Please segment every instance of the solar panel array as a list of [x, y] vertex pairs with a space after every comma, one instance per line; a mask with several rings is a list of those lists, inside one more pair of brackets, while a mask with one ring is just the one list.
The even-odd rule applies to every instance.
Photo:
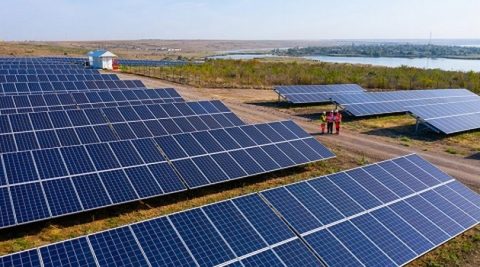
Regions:
[[145, 85], [139, 80], [117, 80], [113, 81], [109, 80], [99, 81], [88, 80], [84, 81], [72, 81], [40, 82], [26, 82], [4, 83], [0, 84], [0, 95], [15, 94], [26, 94], [45, 93], [58, 92], [75, 91], [98, 90], [108, 90], [131, 89], [135, 89], [140, 88], [145, 89]]
[[92, 69], [38, 69], [25, 69], [21, 68], [19, 69], [0, 69], [0, 74], [3, 75], [16, 75], [21, 74], [42, 75], [56, 74], [60, 75], [79, 74], [91, 74], [96, 75], [100, 74], [98, 70]]
[[53, 266], [76, 265], [191, 266], [400, 266], [409, 262], [479, 223], [480, 219], [480, 196], [416, 155], [410, 155], [310, 180], [193, 209], [54, 244], [2, 257], [0, 261], [4, 266]]
[[[0, 65], [17, 67], [24, 70], [54, 69], [53, 74], [16, 74], [0, 75], [2, 92], [0, 102], [0, 228], [4, 228], [59, 216], [172, 193], [269, 172], [329, 158], [334, 156], [331, 152], [291, 121], [247, 125], [219, 101], [207, 101], [187, 102], [172, 88], [160, 89], [146, 89], [142, 81], [122, 81], [115, 75], [80, 74], [76, 75], [55, 74], [55, 59], [21, 60], [0, 60]], [[70, 64], [72, 68], [80, 70], [80, 66]]]
[[28, 82], [55, 82], [60, 81], [64, 82], [71, 81], [69, 82], [76, 81], [86, 81], [90, 80], [97, 81], [116, 81], [120, 80], [117, 75], [113, 74], [69, 74], [65, 75], [61, 74], [24, 74], [8, 75], [4, 75], [0, 74], [0, 84], [5, 83]]
[[468, 101], [449, 103], [436, 104], [416, 106], [412, 106], [408, 107], [408, 111], [420, 121], [436, 131], [446, 134], [452, 134], [476, 129], [480, 129], [480, 97], [474, 97]]
[[403, 91], [381, 92], [368, 92], [353, 94], [336, 95], [332, 97], [334, 102], [340, 105], [347, 112], [352, 115], [357, 117], [406, 112], [408, 111], [408, 106], [419, 105], [424, 105], [457, 102], [466, 101], [479, 98], [477, 97], [479, 96], [466, 89], [437, 89], [433, 90], [413, 90]]
[[306, 85], [284, 86], [276, 86], [274, 89], [281, 97], [292, 103], [297, 104], [319, 103], [328, 102], [332, 102], [331, 98], [335, 95], [341, 95], [353, 93], [357, 93], [365, 91], [363, 88], [356, 84], [336, 84], [334, 85]]
[[188, 62], [184, 61], [179, 61], [159, 60], [132, 60], [122, 59], [118, 61], [120, 65], [129, 66], [147, 66], [156, 67], [163, 66], [161, 67], [170, 66], [182, 66], [188, 64]]
[[160, 89], [143, 89], [110, 91], [106, 90], [100, 91], [87, 91], [79, 92], [57, 93], [33, 94], [11, 95], [0, 96], [0, 114], [6, 114], [34, 112], [53, 111], [92, 108], [128, 106], [147, 104], [157, 104], [164, 103], [183, 102], [184, 100], [173, 87]]

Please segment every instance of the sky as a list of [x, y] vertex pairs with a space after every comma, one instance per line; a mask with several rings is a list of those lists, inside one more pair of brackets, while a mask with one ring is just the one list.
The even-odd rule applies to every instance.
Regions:
[[435, 39], [480, 39], [480, 1], [476, 0], [290, 0], [114, 0], [0, 0], [0, 40], [59, 40], [120, 40], [143, 39], [202, 39], [247, 40], [312, 40], [335, 39], [428, 39], [431, 33]]

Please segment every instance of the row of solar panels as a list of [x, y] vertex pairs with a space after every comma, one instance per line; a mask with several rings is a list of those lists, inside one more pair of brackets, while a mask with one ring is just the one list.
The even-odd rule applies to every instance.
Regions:
[[[480, 128], [480, 119], [478, 114], [480, 97], [468, 90], [464, 89], [411, 90], [405, 91], [379, 92], [362, 92], [363, 89], [357, 85], [348, 85], [290, 86], [281, 86], [274, 88], [280, 96], [292, 103], [318, 103], [333, 102], [339, 105], [349, 114], [358, 117], [409, 112], [419, 120], [433, 130], [447, 134], [456, 133]], [[440, 112], [443, 114], [441, 118], [435, 118], [429, 117], [429, 114], [434, 114]], [[464, 112], [459, 106], [463, 106], [468, 107]]]
[[180, 66], [188, 64], [188, 62], [184, 61], [178, 61], [158, 60], [132, 60], [123, 59], [119, 60], [119, 65], [134, 66]]
[[145, 89], [145, 86], [141, 80], [127, 80], [107, 81], [109, 80], [101, 81], [93, 81], [89, 80], [87, 81], [61, 82], [48, 82], [6, 83], [0, 84], [0, 95], [25, 94], [32, 94], [45, 93], [75, 91], [104, 90], [131, 89], [139, 89], [137, 88]]
[[97, 108], [106, 107], [127, 106], [145, 104], [184, 102], [183, 98], [172, 88], [161, 88], [158, 89], [114, 90], [116, 91], [104, 90], [78, 92], [58, 93], [32, 94], [10, 95], [0, 96], [0, 114], [7, 114], [48, 111], [67, 110], [82, 108]]
[[430, 105], [412, 106], [408, 107], [408, 111], [414, 116], [429, 127], [445, 134], [451, 134], [480, 128], [480, 97], [460, 102], [435, 104]]
[[50, 69], [54, 70], [63, 69], [84, 69], [84, 67], [80, 65], [68, 64], [29, 64], [25, 65], [11, 64], [0, 64], [0, 69], [41, 69], [39, 70], [45, 69], [43, 70]]
[[0, 73], [0, 84], [10, 82], [8, 83], [25, 82], [45, 82], [68, 81], [85, 81], [90, 80], [99, 81], [103, 80], [114, 81], [120, 80], [118, 76], [114, 74], [69, 74], [65, 75], [61, 74], [42, 74], [38, 75], [32, 74], [3, 75], [1, 75]]
[[33, 58], [21, 57], [15, 58], [17, 57], [0, 57], [0, 64], [8, 63], [11, 64], [17, 64], [21, 65], [26, 64], [42, 64], [63, 63], [80, 63], [85, 62], [86, 58], [61, 57], [37, 57]]
[[20, 68], [18, 69], [0, 69], [0, 74], [3, 75], [17, 75], [21, 74], [40, 75], [50, 75], [48, 74], [64, 75], [77, 74], [84, 75], [88, 74], [95, 75], [100, 74], [98, 70], [92, 69], [57, 69], [59, 70], [53, 69], [28, 69]]
[[480, 196], [453, 179], [416, 155], [408, 156], [257, 193], [113, 229], [2, 257], [0, 261], [4, 266], [78, 266], [243, 266], [400, 266], [409, 262], [479, 223], [480, 219]]
[[171, 193], [242, 178], [330, 158], [334, 155], [292, 122], [278, 122], [254, 125], [249, 125], [158, 137], [106, 142], [76, 146], [64, 146], [52, 149], [39, 149], [22, 152], [1, 154], [4, 179], [0, 188], [2, 203], [1, 228], [112, 205]]
[[[192, 102], [169, 104], [155, 104], [114, 108], [74, 110], [1, 115], [0, 120], [1, 130], [0, 135], [1, 153], [59, 147], [64, 146], [86, 144], [168, 135], [180, 133], [222, 128], [235, 126], [244, 124], [240, 119], [218, 102], [203, 101], [205, 102]], [[180, 110], [190, 112], [183, 116]]]

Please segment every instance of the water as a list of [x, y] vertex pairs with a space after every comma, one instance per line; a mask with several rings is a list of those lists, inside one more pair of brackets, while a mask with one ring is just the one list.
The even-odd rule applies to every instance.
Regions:
[[380, 57], [376, 58], [364, 57], [342, 57], [320, 56], [306, 56], [307, 59], [325, 62], [359, 64], [373, 65], [377, 66], [396, 67], [405, 66], [432, 69], [440, 69], [450, 71], [462, 71], [466, 72], [471, 71], [480, 72], [480, 60], [447, 59], [445, 58], [398, 58]]
[[[321, 56], [307, 56], [302, 58], [316, 61], [336, 63], [361, 64], [368, 65], [392, 67], [408, 66], [411, 67], [433, 69], [440, 69], [450, 71], [460, 71], [467, 72], [471, 71], [480, 72], [480, 60], [447, 59], [445, 58], [400, 58], [380, 57], [376, 58], [370, 57], [343, 57]], [[209, 58], [216, 59], [248, 60], [252, 59], [267, 58], [275, 58], [280, 56], [269, 54], [228, 54], [230, 55], [215, 56]]]
[[248, 60], [262, 58], [272, 58], [279, 57], [279, 56], [271, 54], [237, 54], [233, 53], [233, 54], [222, 55], [216, 56], [212, 56], [208, 58], [213, 59], [222, 59], [241, 60]]

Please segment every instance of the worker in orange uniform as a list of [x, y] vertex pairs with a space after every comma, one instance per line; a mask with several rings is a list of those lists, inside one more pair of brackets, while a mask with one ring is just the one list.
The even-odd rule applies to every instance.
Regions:
[[334, 111], [333, 110], [327, 114], [327, 133], [329, 134], [333, 134], [333, 126], [335, 119], [334, 115]]
[[326, 125], [327, 119], [326, 113], [325, 111], [321, 114], [320, 118], [321, 126], [321, 133], [324, 134], [325, 132]]
[[336, 134], [338, 135], [340, 132], [340, 127], [342, 120], [342, 115], [340, 111], [339, 113], [338, 109], [335, 113], [335, 117], [334, 121], [335, 119]]

